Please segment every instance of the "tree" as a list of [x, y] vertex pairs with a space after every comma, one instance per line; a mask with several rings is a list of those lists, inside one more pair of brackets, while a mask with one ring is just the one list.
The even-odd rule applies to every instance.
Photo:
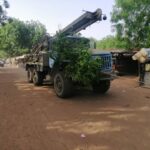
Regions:
[[26, 24], [26, 28], [28, 29], [29, 34], [28, 34], [30, 41], [28, 41], [29, 43], [28, 48], [30, 48], [38, 42], [41, 38], [42, 36], [46, 34], [46, 30], [45, 26], [38, 21], [28, 21], [24, 24]]
[[[6, 8], [9, 8], [9, 4], [7, 0], [2, 0], [2, 4], [0, 3], [0, 25], [4, 25], [6, 20], [10, 19], [6, 16], [6, 11], [5, 10]], [[1, 1], [0, 2], [1, 2]]]
[[127, 43], [125, 48], [127, 49], [131, 49], [145, 47], [150, 47], [150, 14], [149, 16], [150, 8], [150, 1], [148, 0], [141, 0], [143, 1], [135, 0], [115, 0], [115, 4], [113, 8], [112, 17], [112, 22], [113, 22], [117, 32], [117, 36], [119, 39], [123, 39]]
[[36, 42], [45, 34], [46, 34], [46, 30], [44, 26], [40, 23], [36, 21], [26, 22], [21, 21], [16, 19], [13, 19], [13, 21], [0, 28], [0, 50], [2, 50], [6, 52], [9, 56], [14, 56], [23, 54], [29, 52], [29, 51]]
[[108, 36], [99, 41], [97, 41], [97, 48], [100, 49], [106, 50], [115, 49], [125, 49], [126, 43], [126, 42], [121, 39], [119, 39], [115, 36]]

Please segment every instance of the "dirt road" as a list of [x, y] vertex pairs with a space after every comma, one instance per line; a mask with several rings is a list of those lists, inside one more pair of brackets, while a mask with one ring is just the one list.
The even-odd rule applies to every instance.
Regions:
[[112, 82], [111, 90], [105, 95], [95, 95], [90, 91], [77, 91], [76, 96], [66, 100], [63, 100], [57, 97], [54, 92], [52, 86], [33, 87], [33, 85], [26, 82], [25, 72], [21, 69], [13, 68], [0, 68], [0, 150], [150, 150], [150, 89], [146, 89], [138, 87], [137, 78], [133, 77], [128, 78], [124, 77], [119, 78]]

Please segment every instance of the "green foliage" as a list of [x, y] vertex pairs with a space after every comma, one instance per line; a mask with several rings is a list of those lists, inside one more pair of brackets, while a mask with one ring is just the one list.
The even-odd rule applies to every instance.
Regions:
[[108, 36], [99, 41], [97, 41], [97, 45], [96, 43], [98, 49], [108, 50], [113, 49], [125, 49], [126, 45], [126, 41], [125, 41], [122, 39], [118, 39], [117, 37], [113, 36]]
[[30, 21], [26, 22], [25, 21], [26, 27], [27, 28], [29, 33], [28, 37], [30, 40], [29, 44], [29, 48], [30, 48], [40, 40], [42, 36], [43, 37], [46, 33], [46, 29], [45, 26], [38, 21], [31, 21], [29, 22]]
[[116, 28], [117, 33], [117, 37], [124, 40], [127, 44], [126, 43], [126, 48], [133, 49], [133, 48], [150, 47], [150, 14], [149, 16], [150, 8], [150, 1], [148, 0], [141, 0], [143, 1], [137, 0], [115, 0], [115, 4], [116, 3], [113, 9], [112, 16], [112, 21], [114, 24]]
[[8, 17], [6, 15], [6, 10], [4, 9], [9, 8], [9, 4], [7, 0], [1, 0], [0, 3], [0, 26], [3, 25], [5, 25], [5, 23], [8, 19]]
[[4, 51], [0, 51], [0, 58], [6, 58], [7, 56], [7, 55]]
[[26, 53], [31, 49], [32, 45], [33, 45], [46, 33], [46, 29], [45, 28], [41, 23], [32, 21], [30, 22], [26, 22], [26, 23], [22, 21], [16, 20], [18, 19], [13, 19], [13, 21], [0, 28], [0, 50], [2, 50], [6, 52], [9, 56], [15, 56], [20, 55]]
[[65, 66], [64, 73], [65, 71], [65, 76], [72, 79], [73, 81], [78, 82], [84, 85], [92, 84], [90, 83], [95, 80], [99, 80], [99, 76], [98, 75], [100, 71], [100, 68], [101, 62], [100, 58], [94, 59], [93, 59], [91, 54], [88, 50], [89, 42], [90, 41], [84, 38], [72, 38], [66, 37], [59, 33], [58, 33], [55, 40], [53, 44], [53, 54], [50, 55], [52, 56], [56, 55], [55, 60], [55, 65], [59, 65], [59, 67], [62, 62], [64, 63], [67, 62]]

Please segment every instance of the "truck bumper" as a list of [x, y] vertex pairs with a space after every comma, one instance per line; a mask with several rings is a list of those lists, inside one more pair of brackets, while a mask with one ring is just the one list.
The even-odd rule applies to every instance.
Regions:
[[100, 80], [113, 80], [117, 78], [117, 75], [113, 72], [109, 73], [105, 72], [101, 72], [100, 75]]

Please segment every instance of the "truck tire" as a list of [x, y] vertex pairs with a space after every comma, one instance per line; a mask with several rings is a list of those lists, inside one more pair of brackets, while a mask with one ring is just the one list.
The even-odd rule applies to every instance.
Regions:
[[105, 93], [109, 90], [110, 86], [110, 80], [103, 80], [98, 83], [94, 83], [92, 87], [93, 87], [93, 92], [98, 93], [104, 94]]
[[63, 73], [59, 72], [55, 74], [54, 79], [54, 88], [55, 92], [58, 97], [65, 98], [71, 96], [73, 91], [73, 85], [71, 79], [69, 79], [65, 78]]
[[43, 77], [42, 72], [38, 72], [34, 70], [33, 73], [33, 82], [35, 86], [39, 86], [43, 84]]
[[29, 83], [33, 83], [33, 71], [29, 68], [28, 67], [27, 74], [27, 79]]

